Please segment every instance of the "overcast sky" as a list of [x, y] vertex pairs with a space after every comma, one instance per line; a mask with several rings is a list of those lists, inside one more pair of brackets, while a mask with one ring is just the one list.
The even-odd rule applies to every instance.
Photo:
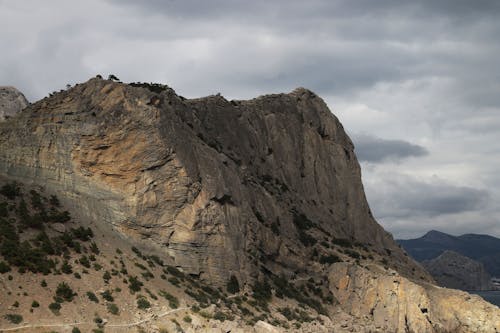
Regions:
[[306, 1], [220, 0], [209, 1], [169, 0], [92, 0], [80, 1], [54, 0], [0, 0], [0, 85], [14, 85], [34, 101], [70, 83], [82, 82], [97, 74], [115, 74], [123, 81], [149, 81], [167, 84], [186, 97], [198, 97], [220, 92], [228, 99], [250, 98], [266, 93], [287, 92], [299, 86], [307, 87], [323, 97], [333, 112], [341, 121], [356, 145], [356, 151], [362, 165], [363, 179], [369, 202], [378, 221], [398, 239], [419, 236], [432, 228], [453, 234], [484, 233], [500, 236], [500, 0], [445, 0], [411, 1], [389, 0], [310, 0]]

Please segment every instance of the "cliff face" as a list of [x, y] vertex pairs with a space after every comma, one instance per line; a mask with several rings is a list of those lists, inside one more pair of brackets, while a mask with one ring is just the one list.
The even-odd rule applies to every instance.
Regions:
[[93, 78], [86, 83], [35, 103], [19, 116], [0, 127], [0, 173], [45, 185], [75, 199], [68, 205], [74, 205], [81, 214], [113, 225], [123, 235], [148, 246], [153, 245], [169, 255], [184, 271], [213, 280], [225, 280], [230, 272], [245, 278], [263, 265], [270, 271], [285, 272], [305, 271], [310, 268], [303, 258], [310, 258], [316, 240], [331, 241], [336, 238], [357, 242], [384, 256], [392, 255], [388, 261], [410, 273], [413, 267], [421, 277], [427, 275], [403, 255], [390, 236], [373, 219], [365, 198], [353, 145], [340, 124], [321, 99], [308, 90], [298, 89], [289, 94], [264, 96], [250, 101], [228, 101], [219, 95], [186, 101], [166, 87], [159, 95], [146, 89]]
[[11, 117], [24, 108], [29, 104], [23, 94], [13, 87], [4, 87], [0, 86], [0, 121], [2, 121], [9, 117]]
[[465, 290], [492, 290], [491, 276], [486, 271], [482, 263], [476, 261], [452, 251], [444, 251], [441, 255], [434, 259], [422, 262], [423, 265], [426, 269], [435, 279], [438, 284], [444, 287]]
[[[334, 319], [337, 309], [377, 331], [447, 331], [466, 323], [471, 313], [478, 318], [485, 315], [483, 305], [464, 303], [465, 314], [456, 313], [452, 324], [447, 324], [445, 299], [436, 296], [442, 289], [423, 287], [431, 278], [423, 269], [406, 255], [372, 217], [364, 194], [359, 167], [352, 143], [339, 122], [320, 98], [310, 91], [300, 88], [288, 94], [270, 95], [246, 101], [228, 101], [220, 96], [186, 100], [166, 86], [133, 86], [100, 79], [91, 80], [31, 105], [15, 116], [0, 124], [0, 173], [7, 178], [44, 186], [48, 191], [60, 194], [64, 205], [81, 219], [88, 219], [111, 226], [130, 243], [156, 253], [185, 272], [217, 285], [227, 281], [232, 274], [243, 284], [281, 276], [291, 283], [314, 280], [336, 297], [329, 300], [318, 287], [313, 287], [327, 305], [329, 315]], [[427, 303], [435, 303], [429, 321], [415, 304], [415, 297], [399, 297], [402, 290], [413, 296], [425, 288]], [[499, 313], [495, 307], [489, 313], [490, 321], [474, 323], [471, 327], [500, 329]], [[398, 309], [398, 320], [381, 325], [378, 321], [386, 307]], [[363, 305], [365, 298], [355, 298], [364, 293], [377, 301], [373, 308]], [[416, 321], [422, 330], [407, 330], [404, 318]], [[385, 282], [378, 287], [378, 278]]]

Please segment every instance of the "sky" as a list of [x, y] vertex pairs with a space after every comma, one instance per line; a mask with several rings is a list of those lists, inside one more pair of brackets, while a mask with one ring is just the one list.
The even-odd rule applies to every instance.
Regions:
[[378, 0], [276, 0], [199, 0], [90, 0], [82, 1], [52, 0], [0, 0], [0, 85], [15, 85], [32, 102], [70, 84], [82, 82], [98, 74], [114, 74], [124, 82], [143, 81], [167, 84], [179, 94], [189, 98], [220, 93], [228, 99], [246, 99], [269, 93], [288, 92], [297, 87], [306, 87], [320, 95], [343, 124], [355, 144], [368, 201], [377, 220], [397, 238], [413, 238], [433, 229], [453, 234], [478, 233], [500, 236], [500, 1], [492, 0]]

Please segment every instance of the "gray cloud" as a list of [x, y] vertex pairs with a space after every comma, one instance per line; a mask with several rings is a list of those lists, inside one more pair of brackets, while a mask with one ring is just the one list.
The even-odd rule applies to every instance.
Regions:
[[458, 186], [444, 181], [436, 177], [426, 181], [419, 180], [409, 176], [395, 174], [391, 174], [382, 180], [375, 183], [368, 192], [368, 196], [372, 198], [371, 202], [375, 215], [381, 219], [409, 218], [422, 217], [430, 218], [442, 215], [457, 214], [465, 212], [476, 211], [483, 209], [487, 205], [490, 198], [490, 193], [484, 189], [480, 189], [464, 186]]
[[411, 157], [416, 157], [428, 155], [428, 151], [424, 147], [407, 142], [403, 140], [388, 140], [369, 135], [356, 135], [352, 137], [352, 139], [355, 145], [355, 151], [357, 156], [360, 161], [365, 162], [378, 163], [390, 160], [391, 161], [396, 161]]

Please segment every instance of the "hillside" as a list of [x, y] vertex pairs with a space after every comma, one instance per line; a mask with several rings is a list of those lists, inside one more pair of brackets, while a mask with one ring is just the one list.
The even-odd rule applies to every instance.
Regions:
[[422, 264], [427, 271], [434, 277], [439, 285], [444, 287], [471, 291], [492, 290], [493, 286], [491, 282], [491, 277], [486, 271], [482, 264], [469, 258], [452, 251], [447, 250], [434, 259], [422, 261]]
[[449, 332], [489, 331], [500, 330], [500, 310], [475, 296], [434, 286], [429, 275], [402, 250], [374, 219], [366, 201], [354, 148], [343, 127], [318, 96], [302, 87], [287, 94], [269, 95], [246, 101], [228, 101], [219, 95], [187, 100], [165, 85], [139, 83], [127, 84], [96, 78], [33, 103], [0, 124], [0, 171], [5, 211], [2, 221], [6, 234], [1, 241], [4, 272], [0, 274], [3, 290], [0, 329], [21, 327], [32, 332], [35, 324], [62, 331], [86, 330], [163, 332], [167, 331], [260, 332], [290, 331], [313, 332], [389, 332], [394, 331]]
[[459, 236], [454, 236], [437, 231], [430, 231], [420, 238], [407, 240], [398, 240], [398, 242], [415, 260], [420, 261], [434, 259], [447, 250], [453, 251], [465, 256], [473, 259], [483, 264], [489, 274], [493, 276], [500, 276], [500, 239], [487, 235], [471, 234], [467, 234]]

